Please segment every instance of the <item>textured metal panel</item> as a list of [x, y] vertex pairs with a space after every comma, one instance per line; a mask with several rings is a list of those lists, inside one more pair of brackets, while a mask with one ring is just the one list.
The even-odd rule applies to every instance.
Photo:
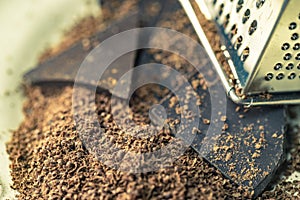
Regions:
[[[207, 19], [215, 21], [221, 40], [221, 49], [227, 58], [232, 74], [229, 76], [220, 62], [217, 58], [210, 45], [206, 43], [208, 39], [201, 27], [201, 23], [196, 18], [195, 7], [190, 8], [189, 1], [181, 1], [192, 23], [195, 28], [202, 43], [206, 49], [210, 49], [208, 53], [218, 71], [224, 86], [229, 96], [234, 102], [243, 104], [252, 105], [279, 104], [294, 104], [300, 102], [300, 14], [300, 0], [195, 0], [201, 10]], [[260, 95], [267, 93], [272, 94], [265, 98]], [[237, 94], [235, 87], [241, 89]], [[234, 89], [232, 82], [236, 83]], [[230, 77], [234, 77], [235, 81]], [[230, 57], [226, 56], [228, 53]]]
[[252, 80], [249, 81], [248, 88], [244, 88], [249, 92], [257, 92], [266, 90], [270, 92], [275, 92], [300, 91], [300, 41], [299, 37], [300, 33], [300, 21], [299, 17], [300, 11], [299, 7], [300, 5], [300, 1], [296, 0], [292, 0], [288, 2], [285, 10], [280, 18], [269, 42], [256, 69], [255, 75]]

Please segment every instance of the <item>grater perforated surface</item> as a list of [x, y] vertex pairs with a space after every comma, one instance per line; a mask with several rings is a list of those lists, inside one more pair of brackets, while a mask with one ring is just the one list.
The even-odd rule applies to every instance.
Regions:
[[200, 8], [205, 6], [209, 13], [210, 17], [216, 21], [220, 29], [221, 33], [227, 41], [225, 44], [228, 51], [234, 64], [231, 66], [233, 74], [238, 81], [239, 85], [245, 94], [254, 94], [266, 92], [274, 93], [279, 92], [283, 92], [300, 91], [300, 52], [299, 48], [300, 20], [300, 0], [197, 0]]

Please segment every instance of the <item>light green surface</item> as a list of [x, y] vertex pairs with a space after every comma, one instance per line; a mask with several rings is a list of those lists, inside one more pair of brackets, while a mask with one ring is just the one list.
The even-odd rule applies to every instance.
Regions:
[[17, 128], [23, 118], [22, 111], [22, 105], [24, 98], [20, 90], [18, 90], [22, 76], [28, 69], [36, 65], [38, 56], [48, 47], [58, 43], [65, 30], [81, 18], [88, 15], [94, 15], [99, 13], [99, 7], [96, 0], [28, 0], [24, 1], [16, 0], [0, 0], [0, 64], [0, 113], [0, 199], [14, 199], [15, 192], [11, 190], [9, 185], [11, 184], [8, 165], [9, 163], [5, 148], [5, 142], [8, 141], [11, 135], [9, 131]]

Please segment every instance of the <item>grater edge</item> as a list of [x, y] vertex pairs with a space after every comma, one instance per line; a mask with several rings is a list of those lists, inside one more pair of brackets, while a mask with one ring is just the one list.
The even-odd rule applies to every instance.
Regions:
[[[287, 95], [287, 93], [278, 93], [269, 95], [255, 94], [251, 95], [243, 96], [237, 93], [236, 88], [233, 86], [232, 81], [226, 74], [220, 63], [217, 58], [210, 44], [208, 39], [205, 34], [198, 19], [196, 14], [195, 9], [190, 1], [180, 0], [181, 3], [186, 13], [195, 29], [196, 32], [202, 44], [206, 50], [224, 86], [225, 90], [228, 95], [235, 103], [240, 104], [251, 106], [271, 105], [286, 104], [296, 104], [300, 103], [300, 92], [294, 92]], [[202, 10], [205, 6], [204, 0], [195, 0], [198, 5], [198, 9]]]

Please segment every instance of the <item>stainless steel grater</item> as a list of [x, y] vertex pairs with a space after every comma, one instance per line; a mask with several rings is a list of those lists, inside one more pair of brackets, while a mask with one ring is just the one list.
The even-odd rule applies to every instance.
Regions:
[[[182, 4], [211, 60], [216, 68], [228, 94], [233, 101], [237, 103], [252, 105], [279, 104], [291, 104], [300, 103], [300, 0], [194, 0], [206, 18], [215, 22], [222, 39], [222, 46], [220, 47], [226, 57], [231, 70], [231, 75], [226, 74], [224, 70], [211, 47], [198, 19], [193, 6], [189, 0], [180, 0]], [[270, 94], [267, 97], [261, 94]]]

